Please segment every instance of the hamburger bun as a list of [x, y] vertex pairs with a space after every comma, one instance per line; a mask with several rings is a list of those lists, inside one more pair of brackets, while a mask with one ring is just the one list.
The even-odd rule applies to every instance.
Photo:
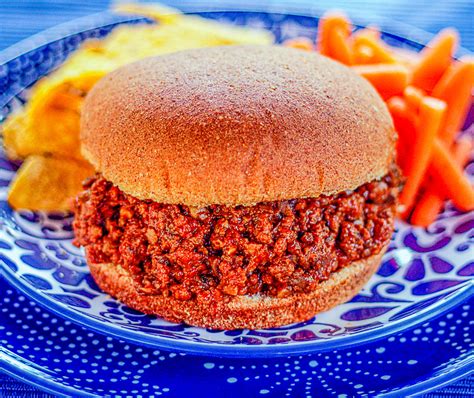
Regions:
[[350, 190], [386, 174], [393, 157], [396, 136], [386, 105], [369, 83], [347, 67], [318, 54], [279, 46], [228, 46], [192, 50], [146, 59], [118, 69], [101, 80], [87, 96], [82, 112], [81, 130], [82, 152], [101, 174], [125, 192], [140, 199], [149, 199], [156, 202], [201, 207], [212, 204], [234, 205], [251, 205], [259, 202], [314, 197]]
[[87, 96], [82, 112], [81, 129], [82, 152], [100, 173], [77, 200], [75, 227], [78, 245], [85, 246], [92, 275], [102, 289], [136, 310], [192, 325], [220, 329], [273, 327], [305, 320], [353, 297], [377, 269], [391, 236], [399, 185], [393, 165], [396, 136], [387, 107], [371, 85], [349, 68], [318, 54], [277, 46], [226, 46], [185, 51], [147, 59], [121, 68], [102, 79]]
[[110, 264], [89, 264], [92, 275], [99, 287], [130, 307], [148, 314], [158, 314], [163, 318], [172, 322], [184, 322], [191, 325], [215, 329], [254, 329], [269, 328], [307, 320], [317, 313], [325, 311], [337, 305], [349, 300], [356, 295], [377, 269], [386, 247], [382, 252], [360, 261], [356, 261], [333, 273], [328, 280], [322, 282], [310, 293], [295, 294], [284, 298], [257, 295], [253, 296], [236, 296], [230, 297], [226, 300], [191, 300], [183, 301], [161, 295], [145, 295], [140, 293], [139, 287], [132, 278], [123, 268]]

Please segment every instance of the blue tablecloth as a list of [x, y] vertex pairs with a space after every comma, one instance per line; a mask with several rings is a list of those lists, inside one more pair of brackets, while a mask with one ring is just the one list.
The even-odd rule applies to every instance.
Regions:
[[[287, 3], [294, 7], [310, 6], [314, 10], [324, 11], [329, 8], [337, 8], [345, 10], [349, 15], [363, 13], [368, 20], [375, 22], [390, 19], [434, 33], [447, 26], [454, 26], [459, 30], [463, 47], [472, 51], [474, 47], [474, 0], [443, 0], [439, 1], [423, 0], [414, 2], [410, 0], [354, 0], [350, 1], [332, 0], [320, 0], [316, 2], [311, 0], [293, 1], [288, 0]], [[0, 50], [44, 29], [75, 18], [102, 11], [108, 7], [110, 0], [96, 0], [92, 1], [74, 0], [0, 0]], [[12, 397], [47, 398], [52, 396], [0, 373], [0, 397], [8, 398]], [[474, 397], [474, 375], [425, 396], [425, 398], [447, 398]], [[245, 1], [215, 1], [209, 0], [204, 3], [219, 6], [223, 9], [231, 8], [231, 3], [236, 4], [240, 7], [245, 6]], [[196, 7], [196, 1], [165, 1], [161, 2], [176, 6], [190, 4]], [[258, 4], [279, 5], [286, 3], [281, 0], [268, 0]]]
[[[178, 6], [183, 5], [201, 8], [200, 4], [209, 4], [224, 9], [246, 7], [247, 5], [276, 6], [288, 4], [290, 8], [300, 8], [323, 12], [324, 10], [337, 8], [342, 9], [352, 16], [363, 15], [370, 21], [392, 20], [430, 32], [434, 33], [447, 26], [454, 26], [459, 30], [463, 47], [474, 51], [474, 0], [383, 0], [272, 0], [161, 0], [162, 3]], [[68, 20], [102, 11], [107, 8], [111, 0], [95, 0], [91, 1], [75, 0], [0, 0], [0, 50], [39, 31]]]

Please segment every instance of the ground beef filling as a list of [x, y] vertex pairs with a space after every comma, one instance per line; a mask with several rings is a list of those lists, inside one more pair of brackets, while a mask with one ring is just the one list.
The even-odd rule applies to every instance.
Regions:
[[190, 300], [199, 295], [248, 295], [259, 294], [284, 297], [294, 292], [307, 292], [334, 272], [353, 261], [369, 257], [379, 252], [390, 240], [393, 230], [396, 200], [399, 191], [400, 177], [397, 168], [393, 169], [380, 180], [366, 183], [354, 191], [346, 191], [333, 196], [261, 203], [247, 207], [241, 206], [233, 207], [213, 205], [192, 212], [188, 206], [163, 204], [137, 199], [123, 192], [99, 175], [85, 183], [85, 191], [76, 199], [74, 228], [76, 236], [75, 244], [86, 247], [88, 261], [94, 263], [113, 263], [128, 271], [140, 285], [142, 293], [170, 295], [180, 300]]

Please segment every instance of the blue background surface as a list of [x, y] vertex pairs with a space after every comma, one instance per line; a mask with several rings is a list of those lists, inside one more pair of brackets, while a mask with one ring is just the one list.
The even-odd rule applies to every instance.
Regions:
[[[420, 1], [412, 0], [350, 0], [346, 1], [336, 0], [239, 0], [211, 0], [203, 1], [163, 0], [162, 3], [176, 6], [185, 5], [193, 5], [206, 4], [224, 9], [245, 7], [247, 5], [257, 4], [263, 6], [276, 6], [287, 5], [291, 8], [311, 9], [315, 12], [335, 8], [343, 9], [357, 20], [357, 16], [361, 15], [368, 20], [378, 22], [384, 20], [392, 20], [419, 28], [434, 33], [447, 26], [454, 26], [460, 31], [463, 47], [473, 51], [474, 47], [474, 0], [424, 0]], [[107, 8], [111, 1], [107, 0], [0, 0], [0, 49], [8, 46], [39, 31], [60, 23], [79, 17], [102, 11]]]
[[[310, 9], [314, 13], [320, 13], [329, 8], [337, 8], [345, 10], [355, 21], [362, 23], [366, 20], [378, 24], [383, 28], [389, 25], [389, 21], [414, 26], [419, 29], [434, 33], [447, 26], [454, 26], [459, 30], [463, 47], [469, 50], [474, 50], [474, 1], [470, 0], [413, 1], [407, 0], [398, 1], [358, 0], [347, 1], [331, 0], [307, 1], [286, 1], [290, 9]], [[0, 0], [0, 50], [9, 46], [42, 30], [66, 21], [105, 10], [111, 2], [107, 0], [83, 1], [75, 0], [52, 0], [48, 1], [34, 0]], [[0, 373], [0, 397], [51, 397], [49, 395], [8, 377]], [[465, 397], [474, 396], [474, 375], [426, 396], [427, 397]], [[257, 2], [235, 1], [209, 1], [205, 4], [210, 4], [212, 8], [228, 9], [243, 8]], [[190, 4], [199, 8], [200, 1], [161, 1], [167, 4], [177, 6]], [[286, 2], [279, 0], [258, 1], [259, 6], [279, 7]]]

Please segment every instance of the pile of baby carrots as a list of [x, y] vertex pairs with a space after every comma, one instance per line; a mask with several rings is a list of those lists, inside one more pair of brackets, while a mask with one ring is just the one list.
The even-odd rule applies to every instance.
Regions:
[[354, 31], [353, 25], [345, 15], [333, 12], [324, 15], [319, 24], [316, 44], [304, 37], [288, 41], [284, 45], [311, 51], [316, 51], [349, 66], [371, 83], [385, 101], [393, 119], [395, 128], [399, 136], [397, 147], [397, 161], [407, 180], [400, 198], [400, 216], [415, 225], [427, 227], [434, 221], [442, 210], [445, 200], [449, 199], [461, 211], [474, 210], [474, 190], [463, 170], [471, 155], [473, 148], [472, 135], [460, 134], [471, 105], [474, 82], [474, 58], [465, 57], [455, 61], [453, 57], [459, 41], [457, 32], [452, 29], [443, 29], [420, 53], [403, 51], [389, 46], [381, 40], [380, 30], [372, 26]]

